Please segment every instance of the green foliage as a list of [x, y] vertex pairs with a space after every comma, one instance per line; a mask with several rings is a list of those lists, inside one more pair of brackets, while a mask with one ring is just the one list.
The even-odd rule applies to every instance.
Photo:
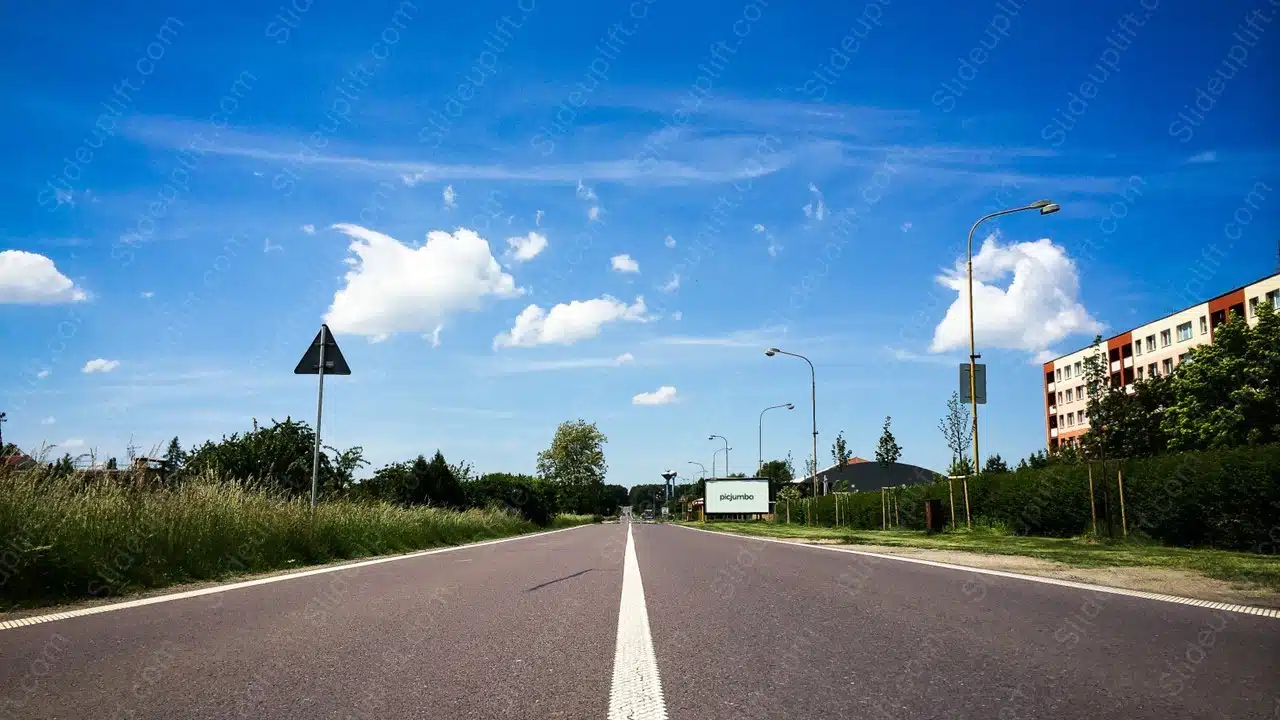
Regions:
[[833, 464], [840, 468], [847, 465], [852, 456], [845, 439], [842, 429], [837, 435], [831, 451], [832, 455]]
[[1008, 465], [999, 454], [988, 457], [983, 469], [983, 473], [1004, 473], [1010, 471]]
[[498, 509], [519, 513], [524, 518], [541, 526], [547, 526], [556, 516], [558, 506], [555, 488], [547, 481], [532, 476], [504, 473], [489, 473], [462, 484], [463, 496], [468, 507]]
[[887, 468], [898, 461], [901, 456], [901, 449], [890, 429], [891, 417], [886, 416], [883, 427], [882, 434], [879, 440], [875, 456], [878, 463]]
[[973, 468], [971, 460], [968, 456], [957, 456], [948, 468], [948, 474], [954, 477], [971, 475]]
[[965, 404], [961, 403], [959, 393], [954, 391], [948, 400], [946, 413], [940, 421], [938, 426], [952, 455], [953, 464], [959, 458], [966, 457], [972, 440], [969, 410]]
[[[1271, 554], [1280, 553], [1280, 541], [1273, 537], [1275, 527], [1280, 526], [1280, 444], [1227, 450], [1177, 454], [1092, 465], [1100, 533], [1121, 537], [1118, 472], [1122, 470], [1129, 536], [1147, 538], [1171, 545], [1207, 547]], [[1092, 532], [1089, 492], [1089, 463], [1055, 461], [1036, 469], [1025, 467], [1009, 473], [987, 473], [967, 480], [975, 524], [1005, 527], [1019, 535], [1073, 537]], [[909, 486], [899, 491], [903, 528], [924, 530], [923, 504], [926, 497], [949, 502], [946, 480], [925, 485]], [[880, 492], [861, 492], [841, 497], [841, 525], [857, 529], [878, 529], [880, 525]], [[827, 495], [813, 502], [814, 519], [821, 525], [834, 526], [836, 497]], [[807, 524], [808, 500], [791, 504], [791, 523]], [[963, 518], [963, 501], [957, 498], [959, 518]]]
[[187, 454], [182, 448], [178, 438], [176, 435], [169, 443], [163, 459], [169, 463], [169, 467], [174, 470], [180, 470], [186, 462], [187, 458]]
[[594, 423], [580, 419], [561, 423], [557, 428], [550, 447], [539, 453], [537, 460], [537, 471], [539, 476], [555, 485], [559, 494], [561, 508], [583, 514], [591, 514], [599, 508], [602, 498], [602, 490], [607, 469], [603, 448], [607, 440]]
[[758, 473], [758, 476], [769, 480], [770, 495], [776, 498], [780, 490], [790, 486], [794, 478], [794, 471], [789, 457], [784, 460], [772, 460], [764, 462]]
[[0, 572], [0, 606], [109, 596], [185, 582], [202, 581], [340, 559], [401, 552], [512, 535], [537, 529], [533, 523], [505, 511], [473, 509], [461, 512], [426, 507], [404, 508], [385, 503], [330, 500], [319, 505], [313, 517], [308, 500], [208, 475], [192, 476], [175, 488], [139, 489], [121, 483], [87, 482], [78, 475], [59, 477], [45, 471], [0, 474], [0, 547], [8, 548]]
[[1192, 450], [1266, 444], [1280, 441], [1280, 317], [1267, 302], [1257, 306], [1257, 325], [1251, 329], [1236, 313], [1214, 329], [1214, 342], [1191, 349], [1188, 361], [1181, 363], [1170, 378], [1172, 401], [1165, 414], [1163, 427], [1168, 434], [1170, 449]]
[[[309, 496], [315, 435], [312, 429], [305, 423], [286, 418], [284, 422], [274, 422], [270, 427], [259, 427], [255, 421], [253, 430], [244, 434], [234, 433], [218, 442], [208, 441], [192, 451], [186, 461], [182, 475], [188, 477], [211, 474], [281, 492], [290, 497]], [[325, 494], [339, 493], [351, 484], [355, 472], [366, 464], [359, 446], [343, 451], [325, 446], [320, 454], [319, 475], [319, 490]]]

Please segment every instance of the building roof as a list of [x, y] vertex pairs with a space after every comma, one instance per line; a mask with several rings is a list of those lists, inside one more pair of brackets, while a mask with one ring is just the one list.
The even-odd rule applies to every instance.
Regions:
[[[1217, 299], [1265, 281], [1280, 274], [1280, 273], [1271, 273], [1256, 280], [1209, 297], [1199, 302], [1188, 305], [1151, 320], [1145, 321], [1128, 329], [1103, 338], [1102, 343], [1104, 350], [1107, 341], [1117, 338], [1130, 332], [1139, 327], [1155, 323], [1178, 314], [1188, 309]], [[1048, 365], [1080, 351], [1090, 348], [1094, 345], [1090, 343], [1051, 359], [1042, 364]]]

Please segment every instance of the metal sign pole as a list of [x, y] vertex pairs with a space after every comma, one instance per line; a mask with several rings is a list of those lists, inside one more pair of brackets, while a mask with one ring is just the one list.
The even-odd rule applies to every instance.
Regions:
[[325, 326], [322, 325], [319, 352], [319, 365], [318, 369], [319, 381], [317, 408], [317, 414], [311, 488], [311, 508], [314, 515], [317, 505], [318, 475], [321, 441], [321, 429], [325, 367], [325, 346], [328, 340]]

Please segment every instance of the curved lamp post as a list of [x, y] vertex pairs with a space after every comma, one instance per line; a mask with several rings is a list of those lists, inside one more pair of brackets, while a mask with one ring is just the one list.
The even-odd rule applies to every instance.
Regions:
[[811, 371], [811, 391], [813, 450], [813, 473], [812, 480], [814, 497], [817, 498], [817, 483], [816, 478], [818, 470], [817, 438], [818, 434], [816, 423], [816, 375], [812, 362], [806, 357], [798, 354], [787, 352], [775, 347], [771, 347], [765, 351], [765, 355], [769, 357], [780, 354], [794, 357], [804, 360], [808, 363]]
[[[974, 326], [974, 308], [972, 247], [974, 234], [980, 224], [989, 219], [1005, 215], [1037, 209], [1042, 216], [1052, 214], [1061, 209], [1059, 205], [1048, 200], [1040, 200], [1026, 206], [1002, 210], [983, 216], [972, 226], [968, 236], [967, 249], [968, 298], [969, 314], [970, 356], [969, 368], [970, 400], [972, 407], [972, 430], [974, 453], [974, 463], [971, 474], [976, 475], [980, 470], [978, 404], [976, 400], [976, 381], [975, 377], [976, 361], [980, 356], [976, 351], [976, 344]], [[964, 484], [967, 526], [971, 526], [966, 477]]]
[[[718, 438], [724, 441], [725, 446], [723, 449], [726, 455], [725, 466], [726, 478], [729, 474], [729, 465], [728, 460], [729, 454], [729, 444], [726, 438], [720, 435], [712, 434], [708, 438], [708, 440], [712, 440]], [[713, 477], [714, 475], [714, 454], [713, 452]], [[719, 449], [715, 452], [718, 453]]]
[[790, 411], [794, 409], [792, 402], [768, 407], [761, 411], [758, 424], [758, 455], [757, 478], [762, 467], [762, 422], [764, 413], [773, 409], [784, 408]]

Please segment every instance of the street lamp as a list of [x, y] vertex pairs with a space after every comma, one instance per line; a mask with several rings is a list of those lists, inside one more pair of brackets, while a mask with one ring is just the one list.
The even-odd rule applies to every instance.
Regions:
[[[729, 466], [728, 459], [729, 455], [728, 453], [730, 448], [727, 439], [720, 435], [712, 434], [708, 437], [708, 440], [712, 440], [718, 438], [724, 441], [725, 446], [724, 449], [726, 455], [725, 464], [726, 478], [729, 474]], [[714, 452], [713, 454], [713, 477], [714, 475]], [[719, 450], [716, 451], [718, 454]]]
[[794, 405], [790, 403], [786, 403], [780, 405], [770, 406], [761, 411], [758, 424], [758, 455], [757, 478], [762, 467], [762, 421], [764, 413], [771, 409], [784, 408], [790, 411], [794, 409]]
[[814, 497], [817, 497], [817, 482], [816, 478], [818, 467], [817, 442], [818, 431], [816, 425], [816, 376], [812, 362], [807, 357], [785, 351], [775, 347], [765, 350], [766, 357], [772, 357], [777, 354], [786, 355], [802, 359], [808, 363], [811, 371], [811, 392], [813, 448], [813, 475], [812, 480]]
[[971, 473], [977, 474], [980, 468], [980, 462], [978, 420], [978, 404], [976, 400], [976, 389], [975, 370], [976, 360], [981, 356], [976, 353], [976, 346], [974, 328], [974, 306], [972, 248], [974, 234], [979, 225], [986, 220], [1001, 216], [1029, 210], [1039, 210], [1040, 215], [1050, 215], [1060, 210], [1060, 206], [1048, 200], [1040, 200], [1026, 206], [998, 211], [981, 217], [972, 227], [969, 233], [967, 247], [968, 298], [969, 312], [970, 348], [969, 378], [970, 386], [970, 401], [972, 405], [972, 428], [974, 451], [974, 466]]
[[696, 465], [700, 467], [703, 479], [705, 479], [706, 475], [706, 469], [705, 465], [695, 461], [688, 461], [687, 460], [688, 464], [692, 464]]

